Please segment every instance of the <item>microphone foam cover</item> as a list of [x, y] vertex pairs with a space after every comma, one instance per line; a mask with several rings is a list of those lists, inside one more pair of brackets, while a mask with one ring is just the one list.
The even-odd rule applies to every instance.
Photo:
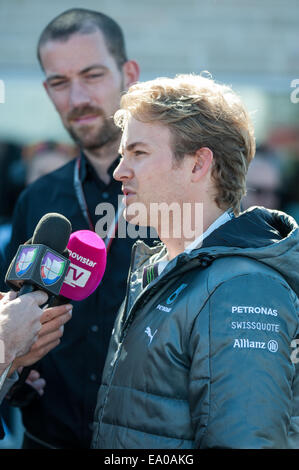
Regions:
[[94, 232], [89, 230], [80, 230], [71, 234], [67, 247], [69, 254], [69, 259], [71, 263], [60, 292], [61, 295], [69, 299], [79, 301], [84, 299], [91, 295], [98, 286], [104, 274], [106, 266], [106, 247], [101, 237]]
[[48, 213], [42, 217], [37, 225], [33, 234], [32, 240], [32, 244], [41, 244], [45, 245], [59, 253], [63, 253], [67, 246], [72, 229], [71, 223], [66, 217], [61, 214], [57, 213]]

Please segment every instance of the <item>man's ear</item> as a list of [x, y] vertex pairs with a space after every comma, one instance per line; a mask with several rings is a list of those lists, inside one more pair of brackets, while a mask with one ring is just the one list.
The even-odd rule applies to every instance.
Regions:
[[199, 149], [198, 149], [194, 155], [194, 165], [192, 169], [192, 182], [196, 182], [202, 180], [207, 174], [211, 168], [213, 160], [213, 152], [207, 147], [203, 147]]
[[140, 70], [139, 66], [137, 62], [133, 60], [129, 60], [123, 65], [124, 81], [125, 90], [128, 90], [129, 87], [138, 81], [140, 74]]

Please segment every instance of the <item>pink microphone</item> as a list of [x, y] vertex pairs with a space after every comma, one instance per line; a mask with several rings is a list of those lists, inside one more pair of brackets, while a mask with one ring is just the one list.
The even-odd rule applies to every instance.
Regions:
[[81, 301], [93, 293], [98, 286], [105, 272], [107, 255], [105, 244], [101, 237], [94, 232], [89, 230], [80, 230], [71, 234], [67, 247], [69, 254], [70, 265], [61, 288], [59, 295], [71, 300]]

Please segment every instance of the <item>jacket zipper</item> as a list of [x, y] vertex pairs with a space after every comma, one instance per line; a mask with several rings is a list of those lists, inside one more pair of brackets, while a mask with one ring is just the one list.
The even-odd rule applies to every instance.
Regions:
[[137, 245], [135, 244], [134, 243], [131, 254], [130, 266], [127, 281], [126, 292], [124, 309], [123, 310], [122, 320], [120, 328], [120, 343], [122, 342], [121, 340], [123, 336], [124, 326], [126, 324], [127, 316], [127, 309], [129, 298], [130, 286], [132, 271], [133, 262], [135, 261], [135, 256]]
[[101, 410], [101, 414], [98, 419], [97, 435], [95, 441], [97, 445], [100, 438], [100, 430], [103, 416], [111, 385], [114, 375], [116, 366], [120, 353], [122, 345], [123, 331], [124, 331], [123, 327], [123, 323], [125, 323], [126, 313], [128, 303], [129, 289], [131, 278], [133, 262], [135, 257], [136, 245], [134, 244], [132, 249], [130, 266], [127, 281], [125, 303], [122, 322], [120, 328], [120, 335], [117, 348], [115, 355], [115, 359], [113, 362], [112, 370], [110, 376], [109, 384], [107, 384], [107, 389], [105, 399]]

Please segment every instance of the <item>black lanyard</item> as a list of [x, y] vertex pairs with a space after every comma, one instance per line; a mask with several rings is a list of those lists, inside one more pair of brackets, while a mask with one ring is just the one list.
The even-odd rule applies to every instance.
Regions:
[[95, 231], [95, 228], [92, 221], [88, 208], [86, 200], [83, 189], [83, 186], [80, 178], [81, 156], [76, 159], [74, 173], [74, 187], [76, 195], [79, 205], [84, 217], [88, 224], [91, 231]]
[[[91, 218], [84, 193], [83, 186], [80, 177], [81, 155], [75, 160], [74, 177], [74, 187], [77, 199], [81, 210], [84, 217], [88, 224], [91, 231], [95, 231], [95, 228]], [[116, 216], [109, 229], [104, 241], [105, 242], [107, 253], [111, 246], [112, 242], [115, 237], [120, 217], [121, 217], [124, 207], [122, 206], [118, 208]]]

